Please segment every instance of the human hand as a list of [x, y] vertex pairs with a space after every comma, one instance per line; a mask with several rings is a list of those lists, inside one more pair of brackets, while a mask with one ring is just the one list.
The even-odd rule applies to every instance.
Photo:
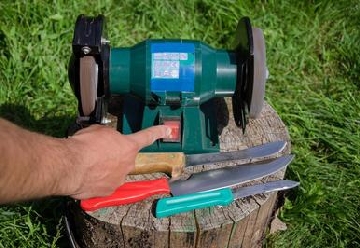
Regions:
[[76, 199], [84, 199], [94, 197], [109, 195], [118, 187], [124, 183], [126, 175], [134, 169], [136, 157], [141, 148], [151, 145], [156, 139], [165, 138], [170, 134], [170, 129], [163, 125], [154, 126], [129, 135], [124, 135], [109, 127], [98, 125], [93, 125], [80, 131], [66, 140], [69, 150], [69, 155], [73, 156], [73, 167], [68, 172], [68, 177], [59, 185], [64, 185], [64, 193]]

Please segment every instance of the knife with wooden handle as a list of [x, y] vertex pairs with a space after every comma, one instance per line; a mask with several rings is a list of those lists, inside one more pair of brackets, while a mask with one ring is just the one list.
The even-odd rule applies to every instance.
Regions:
[[165, 173], [173, 178], [179, 177], [184, 170], [185, 167], [189, 166], [202, 165], [220, 162], [233, 161], [245, 159], [255, 159], [274, 155], [282, 151], [286, 146], [286, 141], [275, 141], [256, 146], [246, 149], [237, 151], [195, 154], [185, 154], [181, 152], [147, 153], [139, 153], [135, 162], [135, 169], [129, 174], [143, 174], [159, 172]]

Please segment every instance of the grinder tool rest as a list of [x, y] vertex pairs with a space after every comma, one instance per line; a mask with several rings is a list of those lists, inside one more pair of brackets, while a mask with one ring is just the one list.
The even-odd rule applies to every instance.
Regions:
[[105, 18], [101, 15], [94, 17], [80, 15], [76, 21], [72, 46], [73, 53], [69, 64], [69, 76], [72, 88], [78, 100], [79, 116], [76, 123], [81, 127], [96, 123], [103, 123], [107, 112], [107, 105], [111, 96], [122, 95], [123, 103], [121, 109], [122, 116], [119, 131], [126, 135], [157, 124], [166, 124], [172, 128], [171, 138], [161, 140], [142, 150], [148, 152], [170, 152], [181, 151], [185, 153], [202, 153], [219, 151], [219, 143], [214, 99], [218, 97], [232, 97], [233, 110], [236, 124], [244, 130], [249, 117], [254, 118], [258, 117], [262, 109], [264, 101], [265, 83], [267, 75], [265, 60], [265, 44], [262, 29], [252, 28], [248, 17], [240, 18], [236, 31], [236, 44], [233, 50], [215, 49], [200, 41], [177, 39], [165, 40], [153, 39], [146, 40], [131, 47], [119, 48], [111, 48], [105, 34]]

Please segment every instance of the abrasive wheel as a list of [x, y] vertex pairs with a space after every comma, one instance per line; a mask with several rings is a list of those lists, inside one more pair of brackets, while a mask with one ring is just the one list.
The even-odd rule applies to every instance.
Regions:
[[263, 32], [260, 28], [252, 28], [253, 42], [253, 50], [254, 64], [252, 92], [250, 100], [249, 113], [249, 118], [256, 118], [259, 116], [264, 104], [265, 88], [265, 84], [267, 77], [268, 71], [266, 67], [266, 61], [265, 42]]

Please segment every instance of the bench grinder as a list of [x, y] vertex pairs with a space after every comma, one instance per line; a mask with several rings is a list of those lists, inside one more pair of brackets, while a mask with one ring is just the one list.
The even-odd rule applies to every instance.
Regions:
[[199, 153], [219, 151], [215, 97], [231, 97], [236, 125], [245, 130], [248, 117], [255, 118], [261, 113], [264, 101], [265, 83], [267, 75], [265, 60], [265, 46], [263, 34], [261, 29], [251, 27], [249, 18], [245, 17], [239, 20], [236, 32], [236, 43], [233, 50], [215, 49], [200, 41], [176, 39], [167, 40], [151, 39], [139, 43], [131, 47], [119, 48], [111, 48], [105, 34], [105, 18], [101, 15], [94, 17], [80, 15], [77, 19], [75, 26], [72, 47], [73, 52], [69, 67], [69, 77], [72, 88], [78, 100], [78, 108], [79, 116], [76, 123], [80, 126], [85, 126], [95, 123], [103, 123], [107, 112], [107, 105], [111, 96], [120, 95], [124, 99], [121, 107], [122, 119], [119, 132], [129, 134], [157, 124], [166, 124], [172, 128], [171, 138], [157, 141], [151, 146], [147, 147], [142, 151], [182, 151], [186, 153]]

